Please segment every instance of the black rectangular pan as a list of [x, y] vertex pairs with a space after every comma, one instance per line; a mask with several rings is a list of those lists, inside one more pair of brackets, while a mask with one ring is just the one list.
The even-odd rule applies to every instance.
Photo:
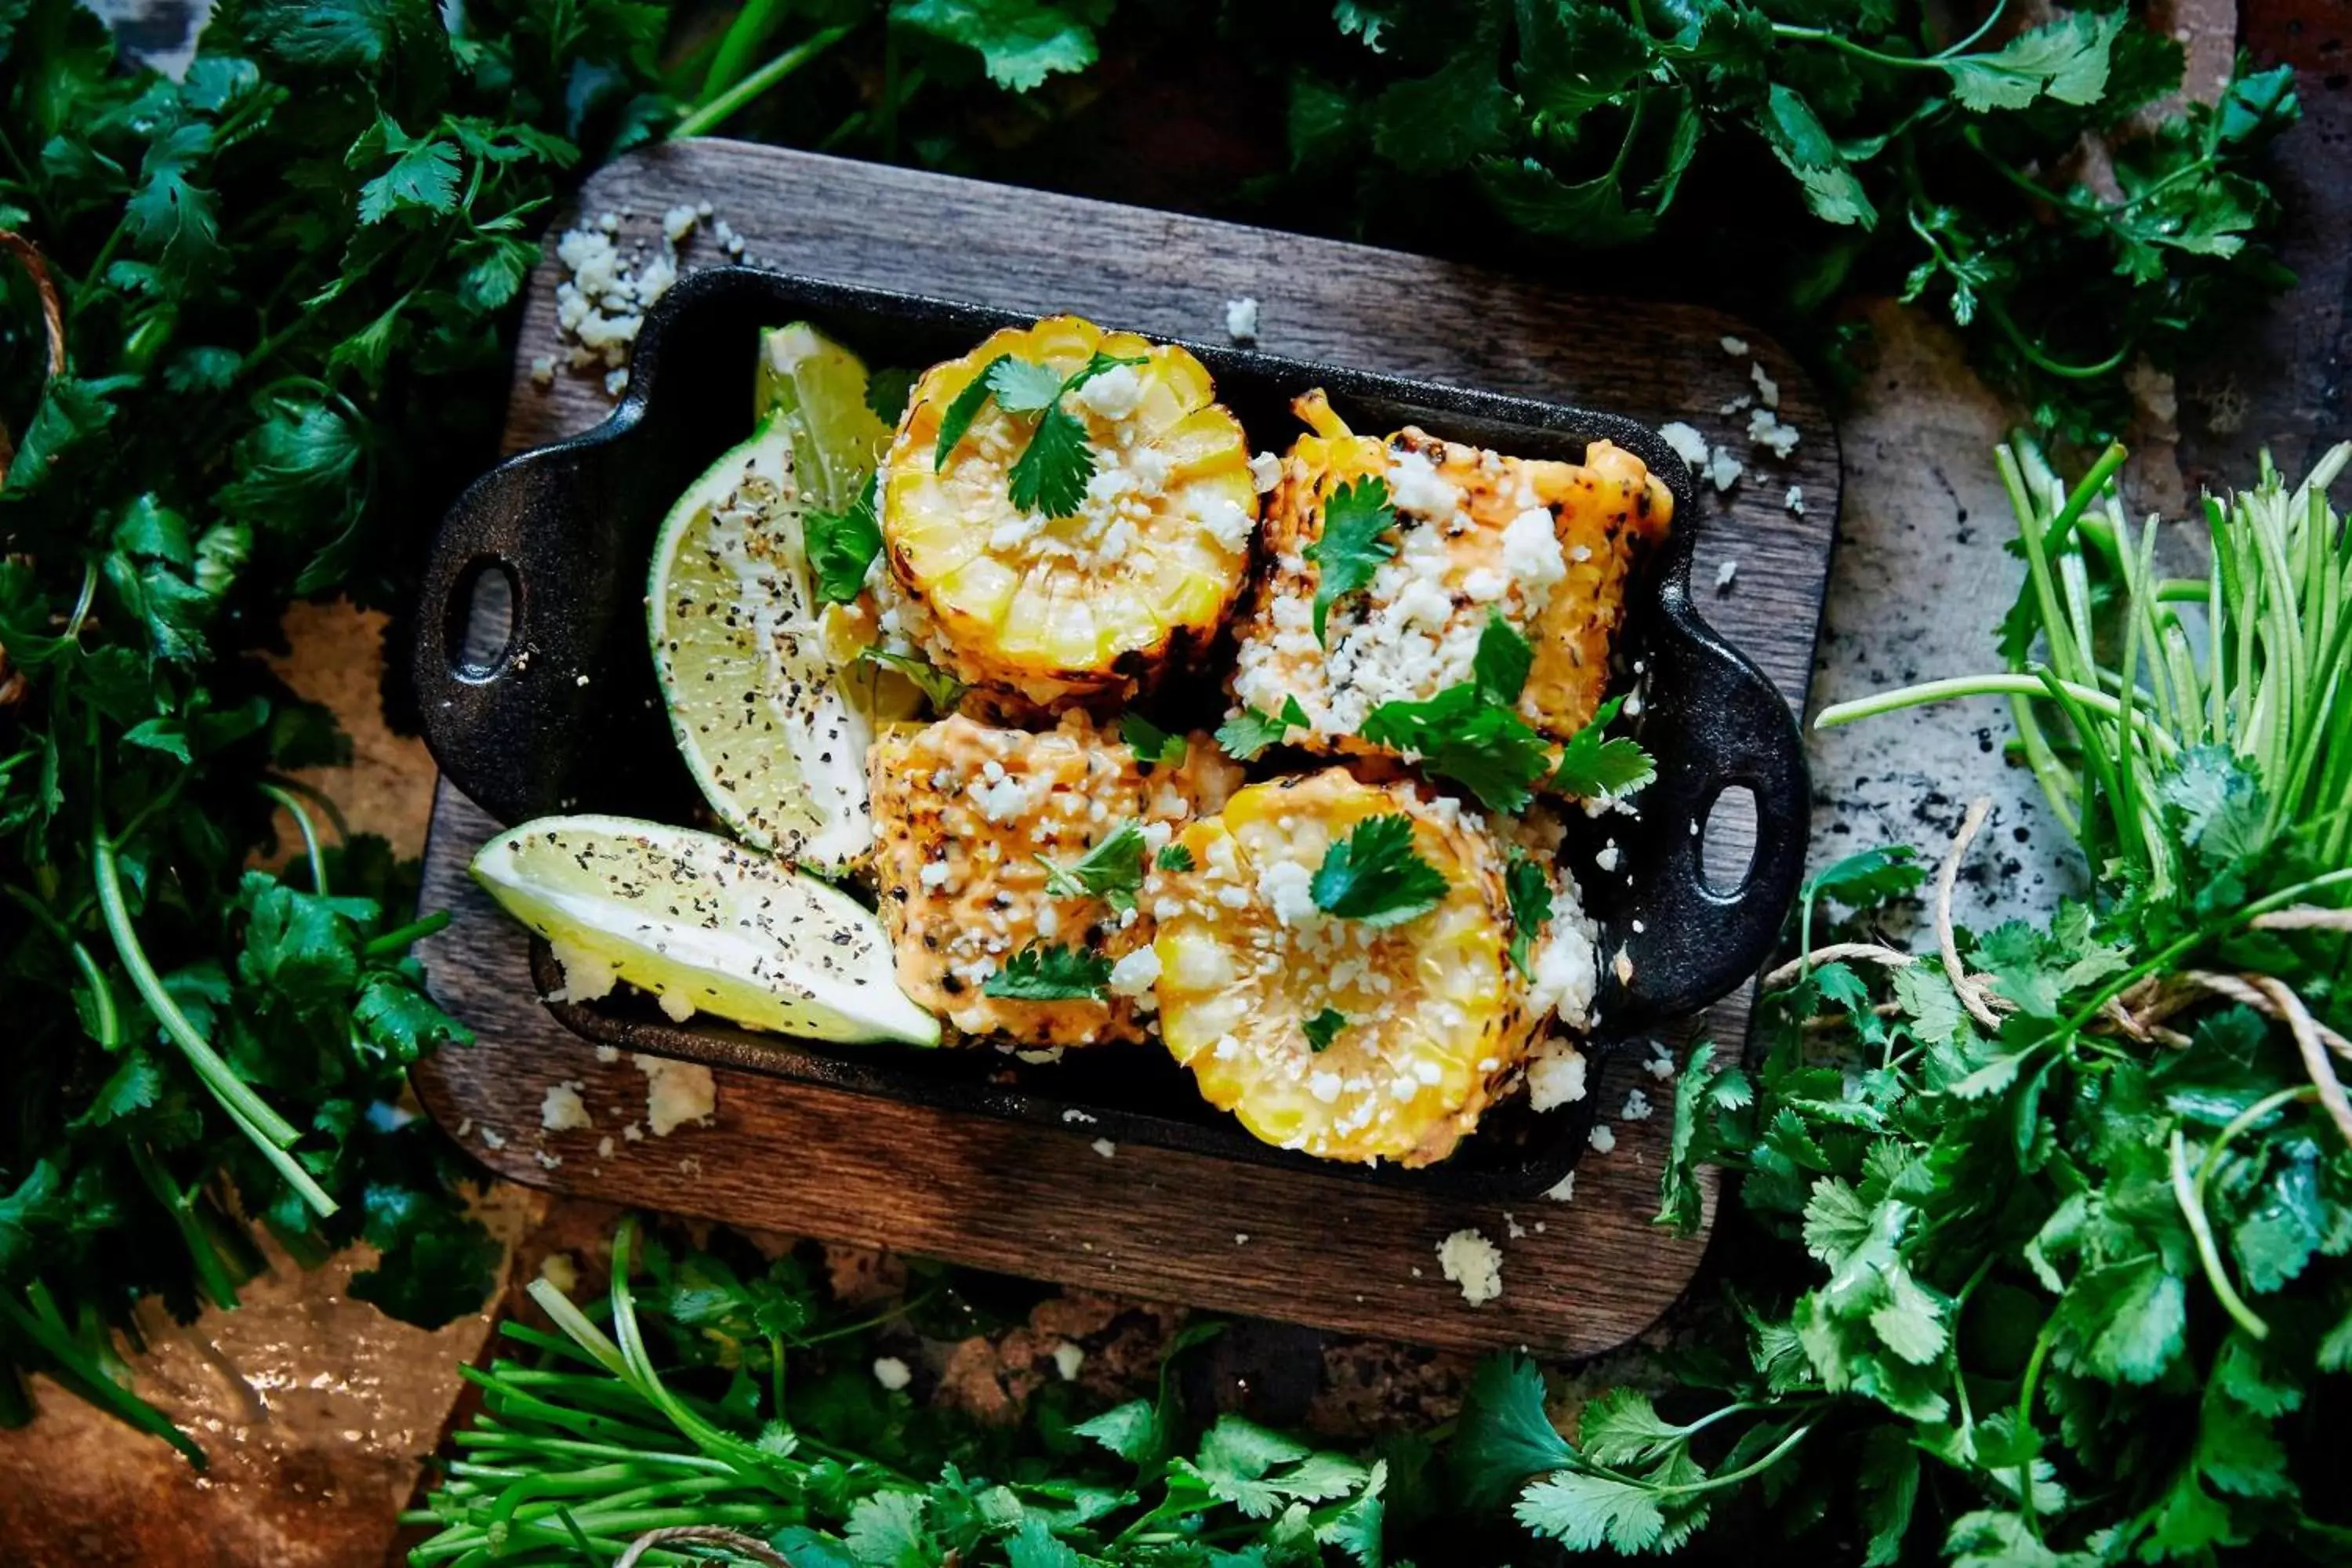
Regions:
[[[1527, 1197], [1557, 1184], [1586, 1145], [1610, 1048], [1708, 1005], [1753, 975], [1776, 939], [1804, 863], [1810, 795], [1800, 736], [1769, 679], [1710, 629], [1694, 609], [1688, 579], [1699, 514], [1686, 464], [1652, 430], [1616, 416], [1190, 342], [1259, 449], [1285, 449], [1297, 428], [1290, 399], [1318, 385], [1357, 429], [1384, 432], [1407, 425], [1524, 458], [1577, 460], [1601, 437], [1638, 455], [1675, 489], [1675, 531], [1633, 584], [1622, 658], [1640, 663], [1644, 703], [1632, 728], [1659, 764], [1636, 816], [1573, 822], [1566, 856], [1603, 931], [1602, 1038], [1588, 1047], [1590, 1092], [1571, 1110], [1538, 1117], [1520, 1098], [1493, 1111], [1451, 1161], [1420, 1171], [1325, 1163], [1264, 1145], [1199, 1099], [1187, 1074], [1156, 1048], [1098, 1048], [1037, 1064], [989, 1049], [950, 1051], [808, 1042], [698, 1020], [677, 1026], [638, 995], [550, 1006], [563, 1024], [596, 1043], [1127, 1141], [1486, 1199]], [[426, 569], [414, 668], [429, 746], [447, 778], [503, 823], [582, 811], [711, 826], [665, 721], [648, 650], [644, 588], [655, 531], [673, 501], [712, 460], [750, 432], [752, 367], [761, 329], [805, 320], [876, 366], [919, 367], [962, 353], [990, 331], [1027, 319], [997, 310], [739, 267], [697, 272], [667, 293], [644, 323], [626, 395], [605, 423], [574, 438], [516, 457], [472, 485], [446, 518]], [[1754, 794], [1758, 848], [1738, 887], [1711, 888], [1703, 873], [1703, 829], [1719, 795], [1740, 787]], [[502, 578], [512, 605], [503, 642], [468, 647], [473, 595], [487, 574]], [[543, 992], [561, 983], [551, 956], [538, 943], [533, 964]], [[1604, 834], [1620, 847], [1612, 873], [1592, 863]], [[1213, 725], [1223, 700], [1209, 690], [1197, 715]]]

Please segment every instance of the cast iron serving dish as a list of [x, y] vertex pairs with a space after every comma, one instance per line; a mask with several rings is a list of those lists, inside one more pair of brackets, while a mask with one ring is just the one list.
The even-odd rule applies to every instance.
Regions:
[[[1786, 703], [1761, 671], [1714, 633], [1693, 607], [1689, 579], [1699, 512], [1685, 463], [1653, 431], [1619, 416], [1188, 342], [1259, 448], [1284, 449], [1298, 428], [1290, 399], [1319, 384], [1357, 429], [1384, 432], [1407, 424], [1524, 457], [1580, 460], [1589, 441], [1604, 437], [1640, 456], [1675, 492], [1676, 527], [1632, 589], [1623, 655], [1643, 668], [1643, 704], [1634, 730], [1659, 766], [1635, 816], [1572, 817], [1567, 856], [1601, 926], [1604, 981], [1591, 1092], [1571, 1110], [1537, 1117], [1520, 1098], [1495, 1110], [1448, 1163], [1419, 1171], [1322, 1163], [1264, 1145], [1203, 1101], [1165, 1052], [1148, 1047], [1079, 1049], [1042, 1066], [998, 1051], [825, 1045], [701, 1021], [674, 1025], [644, 996], [550, 1005], [562, 1024], [598, 1043], [1127, 1141], [1430, 1189], [1474, 1200], [1527, 1196], [1557, 1184], [1586, 1143], [1608, 1047], [1710, 1004], [1754, 974], [1775, 940], [1804, 863], [1809, 794], [1800, 739]], [[1002, 310], [735, 267], [695, 273], [670, 291], [644, 323], [625, 397], [604, 424], [575, 438], [516, 457], [472, 485], [446, 519], [425, 572], [414, 669], [430, 748], [448, 779], [504, 824], [553, 813], [598, 812], [691, 824], [710, 820], [667, 728], [648, 649], [644, 589], [656, 530], [678, 494], [750, 427], [752, 371], [760, 329], [802, 319], [877, 365], [920, 367], [966, 352], [991, 331], [1028, 320]], [[1711, 888], [1702, 869], [1703, 828], [1720, 795], [1743, 786], [1754, 795], [1759, 846], [1738, 887]], [[468, 624], [485, 576], [503, 578], [512, 606], [504, 639]], [[1591, 863], [1605, 834], [1621, 847], [1614, 875]], [[533, 957], [542, 991], [560, 983], [543, 943]], [[1195, 718], [1213, 726], [1223, 695], [1202, 689]], [[1610, 973], [1621, 949], [1632, 964], [1628, 982]]]

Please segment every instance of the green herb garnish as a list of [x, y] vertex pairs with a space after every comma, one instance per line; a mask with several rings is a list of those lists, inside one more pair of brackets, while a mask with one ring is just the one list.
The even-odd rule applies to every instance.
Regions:
[[938, 713], [951, 711], [970, 688], [918, 654], [891, 650], [877, 645], [863, 649], [858, 656], [860, 661], [898, 670], [918, 688]]
[[805, 515], [804, 532], [816, 595], [821, 603], [849, 604], [858, 597], [872, 565], [883, 547], [877, 514], [878, 475], [869, 475], [856, 486], [856, 499], [845, 512], [835, 513], [811, 507]]
[[1003, 966], [989, 975], [982, 986], [983, 994], [992, 998], [1035, 1001], [1100, 1000], [1105, 996], [1112, 966], [1106, 956], [1083, 947], [1032, 942], [1010, 956]]
[[1423, 771], [1456, 781], [1471, 791], [1487, 809], [1513, 814], [1525, 808], [1550, 768], [1549, 749], [1542, 735], [1519, 717], [1515, 709], [1489, 700], [1475, 680], [1450, 687], [1425, 701], [1390, 701], [1369, 713], [1360, 733], [1373, 743], [1417, 755]]
[[1010, 501], [1017, 509], [1055, 519], [1074, 514], [1096, 470], [1096, 458], [1083, 422], [1062, 407], [1061, 398], [1112, 368], [1147, 363], [1145, 356], [1119, 357], [1097, 352], [1068, 376], [1057, 376], [1051, 367], [1004, 354], [989, 361], [951, 402], [943, 414], [934, 452], [934, 468], [941, 470], [983, 406], [992, 399], [1007, 414], [1038, 416], [1037, 423], [1008, 474]]
[[1473, 681], [1483, 700], [1507, 707], [1516, 706], [1522, 694], [1533, 663], [1534, 651], [1527, 638], [1498, 612], [1495, 612], [1483, 630], [1474, 655]]
[[1622, 695], [1604, 701], [1590, 721], [1566, 743], [1549, 785], [1554, 791], [1581, 799], [1623, 796], [1648, 784], [1655, 779], [1654, 762], [1639, 742], [1626, 736], [1604, 738], [1603, 732], [1623, 707], [1625, 700]]
[[1327, 1049], [1341, 1030], [1348, 1026], [1350, 1021], [1346, 1016], [1333, 1008], [1327, 1006], [1312, 1016], [1302, 1021], [1302, 1029], [1312, 1052], [1318, 1054]]
[[1528, 962], [1532, 943], [1554, 913], [1554, 894], [1551, 875], [1542, 864], [1526, 854], [1514, 851], [1506, 870], [1506, 887], [1512, 921], [1512, 931], [1507, 949], [1511, 963], [1524, 978], [1530, 973]]
[[1294, 696], [1286, 696], [1280, 714], [1273, 715], [1244, 706], [1217, 729], [1214, 737], [1220, 747], [1236, 761], [1252, 762], [1271, 746], [1282, 742], [1292, 728], [1311, 728], [1311, 721]]
[[1429, 911], [1447, 894], [1449, 884], [1442, 873], [1415, 851], [1412, 819], [1400, 813], [1363, 818], [1346, 837], [1331, 845], [1309, 884], [1314, 904], [1328, 914], [1380, 928], [1399, 924]]
[[1162, 730], [1140, 714], [1130, 711], [1120, 716], [1119, 726], [1121, 738], [1133, 752], [1139, 763], [1159, 766], [1173, 766], [1181, 763], [1187, 750], [1184, 736]]
[[1162, 847], [1156, 858], [1156, 864], [1160, 869], [1180, 873], [1192, 871], [1195, 863], [1189, 848], [1181, 844], [1172, 843]]
[[1366, 476], [1337, 488], [1325, 501], [1320, 535], [1301, 552], [1318, 566], [1318, 584], [1313, 604], [1313, 628], [1318, 642], [1326, 642], [1328, 609], [1341, 597], [1368, 586], [1381, 564], [1397, 554], [1397, 543], [1382, 537], [1395, 525], [1396, 515], [1384, 478]]
[[1131, 820], [1124, 822], [1070, 867], [1063, 868], [1042, 854], [1034, 858], [1046, 871], [1047, 892], [1056, 898], [1097, 897], [1120, 911], [1133, 908], [1143, 879], [1144, 840], [1139, 825]]

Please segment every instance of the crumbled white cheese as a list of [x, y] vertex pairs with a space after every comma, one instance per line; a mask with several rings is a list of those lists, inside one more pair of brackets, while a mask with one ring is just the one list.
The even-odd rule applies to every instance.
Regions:
[[1065, 1341], [1056, 1346], [1052, 1354], [1057, 1374], [1063, 1382], [1076, 1381], [1086, 1360], [1086, 1352], [1083, 1348], [1072, 1342]]
[[1660, 427], [1659, 436], [1694, 469], [1703, 468], [1708, 463], [1708, 445], [1704, 435], [1694, 426], [1685, 422], [1675, 421]]
[[614, 967], [597, 953], [560, 938], [551, 938], [550, 943], [551, 953], [565, 977], [562, 984], [547, 994], [546, 1000], [552, 1002], [590, 1002], [610, 995], [619, 977]]
[[882, 1357], [875, 1360], [872, 1365], [872, 1373], [876, 1381], [887, 1391], [896, 1392], [905, 1390], [911, 1383], [911, 1371], [904, 1361], [896, 1357]]
[[1629, 1091], [1621, 1113], [1622, 1119], [1630, 1121], [1642, 1121], [1649, 1119], [1654, 1108], [1643, 1091], [1637, 1088]]
[[1555, 1013], [1569, 1025], [1586, 1023], [1598, 984], [1598, 958], [1591, 926], [1570, 903], [1558, 913], [1533, 953], [1528, 989], [1529, 1006], [1538, 1013]]
[[1802, 487], [1792, 484], [1788, 489], [1784, 503], [1787, 510], [1795, 515], [1803, 516], [1806, 510]]
[[1673, 1057], [1662, 1047], [1654, 1047], [1654, 1054], [1643, 1063], [1644, 1069], [1654, 1079], [1663, 1082], [1675, 1077], [1676, 1068]]
[[924, 863], [918, 870], [918, 879], [925, 889], [936, 890], [943, 887], [950, 879], [951, 871], [949, 862], [942, 859]]
[[615, 1141], [612, 1135], [606, 1134], [600, 1137], [596, 1148], [598, 1158], [608, 1159], [612, 1157], [615, 1149]]
[[1502, 1215], [1508, 1239], [1522, 1239], [1529, 1234], [1528, 1227], [1518, 1223], [1511, 1211], [1503, 1211]]
[[1124, 956], [1112, 965], [1108, 984], [1111, 994], [1122, 996], [1139, 996], [1153, 988], [1161, 973], [1161, 963], [1153, 946], [1145, 945]]
[[1254, 342], [1258, 335], [1260, 307], [1258, 300], [1253, 297], [1227, 300], [1224, 308], [1224, 321], [1228, 335], [1237, 342]]
[[983, 816], [992, 823], [1002, 824], [1016, 819], [1027, 810], [1030, 803], [1030, 788], [1024, 780], [1001, 775], [992, 781], [976, 780], [966, 790]]
[[541, 1124], [546, 1131], [562, 1131], [593, 1127], [593, 1119], [582, 1097], [583, 1083], [576, 1080], [552, 1085], [544, 1092], [541, 1113]]
[[656, 994], [656, 1004], [663, 1014], [674, 1022], [684, 1024], [693, 1017], [697, 1010], [694, 1003], [680, 991], [666, 990]]
[[1591, 1131], [1589, 1140], [1590, 1145], [1594, 1152], [1604, 1155], [1612, 1152], [1615, 1147], [1616, 1140], [1613, 1131], [1607, 1123], [1596, 1121]]
[[506, 1145], [508, 1141], [505, 1136], [488, 1126], [483, 1126], [479, 1131], [479, 1135], [484, 1145], [494, 1151], [503, 1149]]
[[1759, 407], [1751, 411], [1747, 433], [1752, 444], [1767, 447], [1778, 458], [1786, 459], [1799, 443], [1801, 434], [1793, 426], [1781, 423], [1769, 407]]
[[1751, 363], [1751, 375], [1758, 390], [1758, 397], [1765, 409], [1777, 409], [1780, 404], [1780, 389], [1778, 384], [1765, 370], [1760, 362]]
[[1257, 894], [1284, 926], [1301, 926], [1318, 921], [1322, 915], [1311, 894], [1314, 873], [1302, 862], [1286, 859], [1273, 859], [1258, 873]]
[[1548, 1200], [1562, 1203], [1573, 1202], [1576, 1173], [1571, 1170], [1557, 1184], [1543, 1194]]
[[1496, 1299], [1502, 1293], [1502, 1258], [1499, 1249], [1475, 1229], [1465, 1228], [1448, 1235], [1437, 1248], [1443, 1277], [1458, 1286], [1465, 1300], [1475, 1307]]
[[1093, 1123], [1098, 1119], [1081, 1110], [1072, 1108], [1065, 1110], [1062, 1119], [1066, 1123]]
[[545, 1169], [551, 1171], [561, 1166], [562, 1160], [561, 1156], [542, 1148], [533, 1150], [533, 1158]]
[[1522, 510], [1507, 526], [1501, 539], [1501, 563], [1531, 604], [1548, 600], [1549, 588], [1566, 576], [1567, 567], [1551, 512], [1540, 507]]
[[1118, 1146], [1108, 1138], [1097, 1138], [1090, 1145], [1097, 1153], [1106, 1159], [1115, 1158]]
[[1715, 586], [1718, 595], [1727, 594], [1733, 585], [1738, 571], [1738, 563], [1735, 560], [1727, 559], [1718, 565], [1715, 579]]
[[1248, 1233], [1236, 1232], [1234, 1236], [1234, 1245], [1239, 1246], [1246, 1245], [1249, 1239]]
[[555, 359], [550, 355], [539, 355], [533, 357], [530, 363], [530, 377], [535, 385], [542, 389], [551, 387], [555, 371]]
[[1531, 1108], [1540, 1113], [1582, 1100], [1587, 1092], [1587, 1062], [1574, 1043], [1561, 1037], [1551, 1037], [1540, 1043], [1531, 1057], [1526, 1073]]
[[1209, 503], [1202, 514], [1201, 522], [1225, 550], [1237, 553], [1245, 551], [1256, 528], [1256, 522], [1244, 509], [1228, 498], [1220, 497]]
[[1713, 451], [1706, 471], [1707, 477], [1718, 491], [1726, 490], [1739, 480], [1745, 472], [1744, 467], [1726, 447], [1717, 447]]
[[1391, 455], [1389, 476], [1391, 501], [1398, 510], [1436, 520], [1449, 519], [1462, 503], [1459, 489], [1439, 472], [1429, 458], [1418, 450], [1410, 450]]
[[1111, 368], [1084, 383], [1074, 395], [1076, 400], [1087, 410], [1107, 420], [1117, 421], [1129, 417], [1141, 404], [1144, 384], [1134, 366], [1119, 365]]
[[1319, 1102], [1327, 1105], [1336, 1102], [1342, 1089], [1343, 1084], [1340, 1075], [1334, 1071], [1323, 1070], [1313, 1074], [1308, 1080], [1307, 1089], [1311, 1096]]
[[[632, 1055], [633, 1063], [647, 1080], [646, 1122], [656, 1136], [667, 1136], [677, 1128], [690, 1122], [705, 1122], [715, 1113], [716, 1089], [712, 1074], [706, 1066], [639, 1053]], [[631, 1129], [624, 1129], [625, 1136], [630, 1135]]]
[[1277, 455], [1270, 451], [1257, 453], [1251, 458], [1248, 465], [1254, 489], [1260, 494], [1270, 492], [1279, 484], [1282, 474], [1282, 460]]
[[1603, 847], [1595, 855], [1595, 864], [1602, 872], [1613, 872], [1618, 868], [1621, 858], [1621, 851], [1615, 840], [1612, 838], [1606, 841]]
[[1730, 335], [1724, 335], [1719, 340], [1720, 345], [1727, 354], [1736, 358], [1747, 356], [1750, 351], [1749, 344], [1743, 339]]
[[594, 1051], [595, 1059], [600, 1063], [608, 1064], [617, 1062], [621, 1054], [616, 1047], [599, 1045]]
[[625, 367], [610, 371], [604, 378], [604, 385], [607, 395], [617, 399], [625, 390], [629, 380], [629, 372]]

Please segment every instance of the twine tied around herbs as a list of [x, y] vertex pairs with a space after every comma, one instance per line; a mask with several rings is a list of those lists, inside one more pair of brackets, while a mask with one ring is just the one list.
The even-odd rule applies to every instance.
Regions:
[[615, 1562], [614, 1568], [636, 1568], [647, 1552], [666, 1547], [695, 1545], [717, 1547], [734, 1556], [767, 1568], [795, 1568], [789, 1558], [766, 1542], [739, 1531], [719, 1526], [675, 1526], [654, 1529], [636, 1538]]
[[[2294, 988], [2272, 975], [2190, 970], [2168, 976], [2151, 976], [2103, 1004], [2095, 1028], [2175, 1048], [2187, 1047], [2189, 1038], [2164, 1021], [2196, 1004], [2217, 998], [2241, 1004], [2288, 1027], [2315, 1094], [2348, 1145], [2352, 1143], [2352, 1104], [2329, 1057], [2352, 1063], [2352, 1039], [2314, 1018]], [[1958, 1000], [1977, 1023], [1995, 1033], [2016, 1005], [1999, 993], [1993, 975], [1969, 973], [1958, 951], [1951, 905], [1958, 870], [1991, 805], [1990, 796], [1972, 801], [1938, 870], [1932, 912], [1941, 965]], [[1879, 942], [1843, 942], [1824, 945], [1776, 968], [1764, 979], [1767, 990], [1782, 988], [1800, 979], [1813, 964], [1833, 962], [1864, 962], [1895, 970], [1921, 962], [1918, 956]], [[2255, 916], [2249, 923], [2252, 929], [2272, 931], [2317, 930], [2352, 932], [2352, 910], [2296, 906]], [[1839, 1014], [1806, 1021], [1810, 1027], [1831, 1026], [1845, 1019]], [[1874, 1010], [1889, 1016], [1899, 1008], [1885, 1003]]]

